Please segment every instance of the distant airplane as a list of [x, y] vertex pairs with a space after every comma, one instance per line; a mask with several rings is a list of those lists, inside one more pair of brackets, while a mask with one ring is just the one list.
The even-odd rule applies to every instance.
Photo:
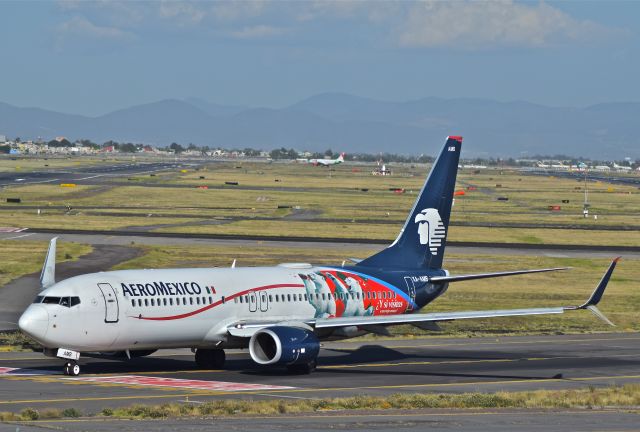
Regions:
[[336, 165], [341, 163], [344, 162], [344, 157], [345, 153], [343, 152], [335, 159], [312, 159], [308, 160], [308, 163], [317, 166], [327, 166]]
[[622, 166], [618, 165], [614, 162], [613, 164], [613, 168], [619, 171], [630, 171], [633, 169], [629, 166]]
[[[271, 367], [286, 367], [295, 373], [309, 373], [316, 367], [321, 340], [350, 338], [368, 333], [388, 334], [388, 325], [410, 324], [423, 329], [438, 330], [437, 322], [484, 318], [554, 314], [586, 308], [611, 325], [597, 308], [618, 260], [614, 260], [587, 301], [579, 306], [424, 313], [416, 313], [447, 291], [450, 282], [562, 270], [558, 268], [452, 275], [442, 267], [462, 140], [461, 136], [449, 136], [396, 240], [385, 249], [363, 260], [351, 259], [355, 264], [338, 266], [291, 263], [270, 267], [238, 268], [234, 264], [229, 268], [200, 268], [108, 271], [78, 276], [55, 282], [56, 238], [51, 240], [40, 278], [42, 290], [19, 319], [19, 328], [43, 346], [45, 355], [65, 359], [64, 373], [73, 376], [80, 374], [79, 356], [107, 356], [124, 359], [143, 356], [164, 348], [193, 348], [197, 365], [203, 368], [223, 368], [226, 348], [247, 348], [254, 363]], [[496, 294], [489, 291], [483, 294], [485, 300]]]

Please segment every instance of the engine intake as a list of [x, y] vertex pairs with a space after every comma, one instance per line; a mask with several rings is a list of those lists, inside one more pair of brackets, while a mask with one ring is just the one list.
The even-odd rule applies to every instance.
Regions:
[[320, 344], [318, 339], [313, 332], [303, 328], [280, 326], [275, 326], [262, 329], [253, 334], [249, 342], [249, 349], [251, 357], [256, 363], [264, 365], [280, 364], [285, 365], [291, 365], [308, 363], [313, 361], [317, 358], [320, 348]]

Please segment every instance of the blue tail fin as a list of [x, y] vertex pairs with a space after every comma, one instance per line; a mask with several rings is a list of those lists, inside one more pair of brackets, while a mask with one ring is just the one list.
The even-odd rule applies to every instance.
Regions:
[[462, 141], [462, 137], [456, 136], [449, 136], [442, 150], [433, 165], [430, 173], [403, 227], [395, 241], [386, 249], [358, 263], [359, 266], [383, 268], [440, 269], [442, 264], [455, 184]]

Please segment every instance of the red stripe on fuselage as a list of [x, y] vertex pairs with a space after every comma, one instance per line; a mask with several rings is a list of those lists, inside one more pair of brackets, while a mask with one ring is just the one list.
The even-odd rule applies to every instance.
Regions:
[[[222, 299], [215, 302], [202, 308], [184, 314], [162, 317], [145, 317], [141, 315], [139, 316], [131, 316], [129, 317], [143, 320], [173, 320], [185, 318], [198, 314], [222, 304]], [[228, 301], [240, 296], [253, 292], [279, 288], [303, 288], [304, 284], [273, 284], [249, 289], [231, 295], [225, 298], [225, 303]]]

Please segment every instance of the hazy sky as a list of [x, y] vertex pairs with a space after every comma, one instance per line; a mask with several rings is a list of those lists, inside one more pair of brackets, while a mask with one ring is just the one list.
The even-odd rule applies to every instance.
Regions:
[[199, 97], [216, 103], [280, 107], [318, 93], [336, 91], [387, 100], [409, 100], [427, 96], [452, 97], [482, 97], [500, 100], [525, 100], [549, 105], [580, 106], [609, 101], [640, 101], [640, 2], [517, 2], [513, 1], [491, 2], [347, 2], [302, 1], [298, 2], [114, 2], [100, 1], [16, 2], [0, 1], [0, 101], [20, 106], [35, 106], [78, 114], [96, 115], [127, 106], [169, 98]]

